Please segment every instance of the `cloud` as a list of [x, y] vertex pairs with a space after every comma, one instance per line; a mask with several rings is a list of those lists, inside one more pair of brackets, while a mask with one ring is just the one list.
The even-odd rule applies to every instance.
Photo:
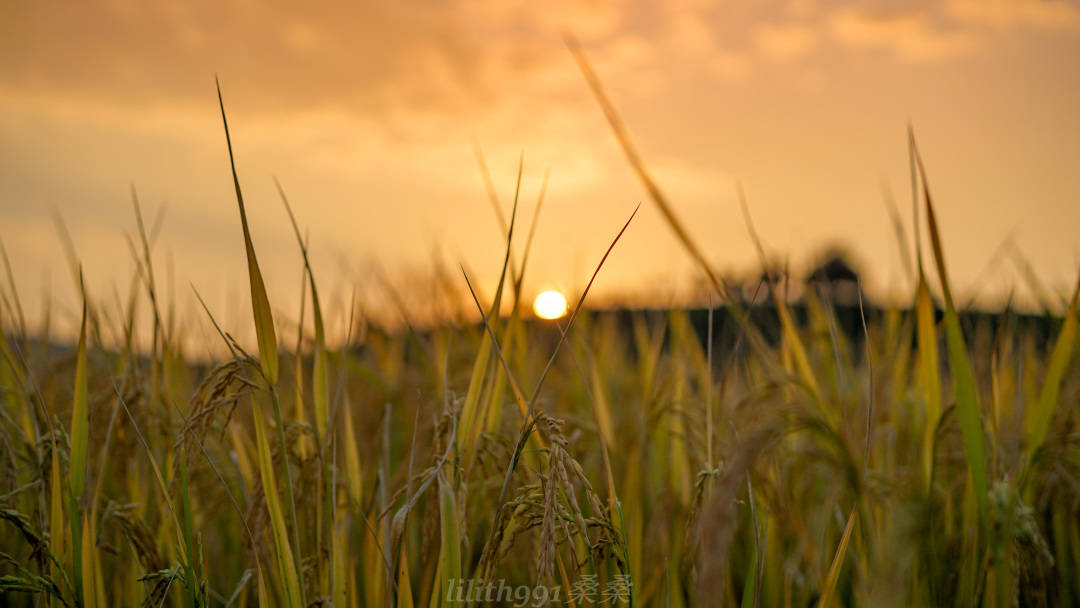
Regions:
[[949, 0], [946, 4], [946, 11], [957, 20], [1001, 28], [1026, 27], [1080, 31], [1080, 4], [1063, 0]]
[[792, 23], [784, 24], [768, 24], [755, 27], [753, 36], [756, 47], [768, 57], [778, 61], [787, 61], [810, 53], [818, 46], [819, 37], [816, 31], [807, 25]]
[[971, 54], [980, 48], [980, 40], [972, 32], [960, 29], [947, 29], [936, 26], [925, 13], [872, 13], [840, 8], [829, 16], [829, 28], [835, 39], [842, 44], [853, 48], [878, 49], [887, 51], [900, 61], [911, 63], [929, 62], [950, 59]]
[[469, 108], [491, 107], [509, 94], [510, 79], [542, 71], [555, 62], [573, 71], [559, 36], [564, 29], [572, 29], [588, 40], [613, 41], [623, 20], [623, 8], [551, 6], [545, 11], [530, 10], [528, 3], [436, 3], [412, 0], [389, 3], [332, 2], [301, 6], [290, 3], [195, 0], [181, 3], [123, 3], [106, 0], [91, 0], [62, 6], [45, 3], [4, 3], [0, 11], [0, 102], [5, 97], [57, 96], [141, 108], [156, 105], [202, 104], [212, 93], [212, 76], [218, 72], [231, 95], [247, 95], [259, 112], [271, 115], [313, 107], [374, 116], [400, 108], [433, 109], [459, 116]]
[[751, 61], [747, 54], [739, 52], [726, 50], [718, 50], [710, 54], [706, 65], [713, 74], [722, 78], [733, 80], [742, 79], [749, 75], [753, 66]]

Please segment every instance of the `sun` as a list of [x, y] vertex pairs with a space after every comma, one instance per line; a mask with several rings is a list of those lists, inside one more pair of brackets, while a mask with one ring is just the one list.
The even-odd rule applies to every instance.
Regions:
[[567, 312], [568, 307], [566, 298], [561, 292], [553, 290], [549, 290], [540, 293], [536, 297], [533, 304], [533, 308], [537, 317], [550, 320], [557, 319], [563, 317]]

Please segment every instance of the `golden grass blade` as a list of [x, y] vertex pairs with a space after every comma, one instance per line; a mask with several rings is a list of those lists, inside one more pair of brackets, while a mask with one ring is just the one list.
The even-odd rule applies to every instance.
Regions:
[[183, 566], [186, 582], [185, 588], [188, 595], [188, 605], [192, 608], [198, 607], [198, 590], [199, 586], [198, 575], [194, 561], [199, 553], [195, 547], [194, 534], [194, 521], [189, 489], [189, 478], [187, 464], [187, 455], [184, 450], [180, 450], [177, 456], [180, 464], [179, 500], [181, 505], [185, 552], [190, 560]]
[[386, 587], [386, 579], [384, 575], [385, 563], [381, 556], [382, 550], [379, 544], [378, 533], [366, 520], [368, 514], [364, 513], [360, 516], [365, 518], [365, 525], [362, 535], [362, 542], [361, 551], [363, 566], [360, 574], [360, 578], [364, 586], [365, 600], [364, 606], [383, 606], [389, 604], [388, 591]]
[[[20, 390], [11, 390], [0, 399], [0, 403], [4, 403], [13, 412], [17, 412], [19, 427], [24, 439], [28, 443], [34, 443], [40, 440], [37, 422], [34, 416], [32, 398], [25, 389], [27, 385], [25, 373], [17, 367], [13, 353], [9, 345], [9, 340], [14, 341], [14, 337], [7, 334], [3, 327], [2, 315], [0, 315], [0, 386], [9, 387], [20, 387]], [[24, 332], [23, 348], [25, 350], [26, 336]]]
[[230, 136], [219, 83], [215, 76], [215, 81], [225, 133], [232, 174], [240, 215], [247, 259], [252, 307], [263, 374], [270, 385], [275, 385], [278, 377], [278, 358], [277, 345], [271, 309], [251, 238], [244, 202], [236, 171]]
[[912, 197], [912, 204], [913, 232], [915, 243], [916, 264], [920, 276], [924, 275], [924, 269], [922, 253], [922, 247], [921, 232], [919, 229], [919, 205], [918, 172], [916, 161], [916, 151], [913, 127], [909, 122], [908, 129], [908, 152], [910, 184]]
[[300, 583], [278, 493], [270, 450], [267, 440], [262, 418], [259, 414], [257, 405], [252, 398], [252, 407], [259, 464], [259, 471], [264, 490], [265, 500], [269, 517], [279, 576], [282, 583], [288, 606], [302, 606]]
[[577, 303], [569, 317], [566, 326], [561, 332], [560, 339], [539, 378], [531, 396], [529, 405], [530, 415], [545, 380], [556, 358], [561, 347], [564, 343], [568, 334], [572, 328], [578, 315], [582, 310], [587, 296], [600, 271], [616, 245], [630, 225], [640, 208], [640, 204], [638, 204], [608, 247], [590, 278]]
[[601, 436], [602, 445], [606, 450], [617, 450], [614, 425], [611, 409], [600, 373], [598, 363], [590, 348], [589, 354], [590, 362], [590, 380], [592, 384], [594, 418]]
[[934, 306], [920, 265], [916, 297], [916, 317], [920, 371], [920, 379], [925, 405], [923, 443], [923, 458], [924, 476], [929, 481], [933, 458], [933, 438], [941, 413], [941, 385], [937, 330]]
[[319, 302], [313, 286], [313, 311], [315, 322], [315, 349], [313, 358], [312, 385], [313, 404], [315, 412], [316, 429], [321, 443], [325, 443], [327, 438], [330, 410], [328, 360], [323, 319]]
[[545, 198], [548, 182], [550, 175], [550, 170], [545, 170], [533, 215], [524, 246], [521, 263], [515, 285], [515, 304], [520, 296], [521, 288], [528, 263], [533, 239]]
[[450, 483], [446, 480], [444, 475], [440, 472], [438, 478], [441, 541], [440, 550], [440, 598], [446, 598], [451, 585], [460, 584], [462, 572], [460, 523], [458, 517], [458, 509]]
[[97, 553], [94, 546], [94, 538], [89, 520], [83, 514], [82, 525], [82, 533], [80, 541], [81, 563], [83, 570], [81, 577], [83, 585], [83, 591], [82, 604], [83, 608], [97, 608], [98, 591], [95, 584], [97, 580], [95, 573], [95, 566]]
[[634, 314], [632, 326], [635, 348], [639, 354], [637, 369], [637, 376], [641, 382], [641, 397], [644, 401], [649, 399], [653, 391], [654, 382], [663, 344], [667, 331], [667, 323], [658, 323], [650, 330], [647, 320], [640, 314]]
[[[892, 191], [883, 180], [882, 185], [883, 197], [893, 230], [906, 280], [913, 281], [916, 276], [916, 271], [908, 247], [903, 222], [894, 197]], [[917, 220], [915, 224], [917, 229]]]
[[723, 298], [739, 324], [746, 340], [754, 350], [764, 355], [768, 352], [759, 328], [753, 323], [736, 296], [709, 263], [682, 223], [677, 217], [672, 207], [649, 172], [630, 140], [629, 134], [604, 91], [599, 79], [593, 70], [579, 44], [571, 35], [564, 36], [568, 48], [573, 55], [608, 121], [629, 162], [652, 199], [657, 205], [676, 236], [693, 259], [707, 276], [713, 289]]
[[257, 597], [259, 608], [271, 608], [273, 604], [270, 600], [270, 596], [265, 583], [263, 572], [261, 565], [257, 563]]
[[590, 64], [577, 40], [569, 35], [565, 35], [565, 42], [581, 70], [616, 137], [634, 171], [680, 241], [694, 259], [701, 267], [718, 293], [725, 293], [718, 276], [698, 247], [649, 173], [643, 161], [630, 140], [629, 134], [606, 94], [600, 81]]
[[[523, 414], [523, 428], [531, 428], [532, 415], [535, 404], [547, 376], [578, 315], [582, 309], [586, 298], [601, 269], [612, 251], [627, 229], [641, 207], [639, 203], [615, 237], [603, 255], [581, 295], [564, 328], [560, 328], [560, 337], [539, 378]], [[520, 404], [523, 399], [523, 393], [518, 389], [508, 365], [499, 348], [495, 334], [483, 313], [478, 300], [465, 271], [462, 266], [463, 274], [470, 291], [482, 317], [486, 330], [503, 366], [514, 392], [516, 398]], [[497, 521], [504, 500], [510, 475], [516, 465], [516, 457], [511, 462], [503, 487], [499, 502], [499, 510], [496, 515]]]
[[988, 483], [985, 454], [983, 421], [973, 371], [968, 357], [966, 345], [953, 299], [948, 278], [941, 239], [924, 168], [918, 150], [914, 152], [922, 179], [931, 244], [945, 301], [945, 323], [947, 347], [952, 368], [957, 411], [967, 458], [978, 506], [980, 524], [985, 532], [988, 523]]
[[[1029, 289], [1045, 312], [1051, 312], [1054, 308], [1054, 299], [1049, 293], [1038, 277], [1030, 262], [1021, 250], [1012, 241], [1007, 241], [1008, 250], [1011, 254], [1010, 256], [1021, 276], [1027, 284]], [[1063, 297], [1060, 304], [1065, 304]]]
[[397, 597], [396, 608], [414, 608], [414, 600], [411, 587], [407, 543], [403, 542], [398, 560], [397, 577]]
[[[503, 410], [502, 405], [505, 399], [509, 380], [501, 367], [496, 367], [489, 381], [488, 388], [481, 404], [478, 419], [482, 432], [498, 432], [501, 427]], [[520, 350], [518, 342], [522, 331], [522, 321], [515, 307], [504, 326], [503, 341], [500, 348], [506, 352], [512, 353], [516, 350]], [[444, 363], [440, 366], [444, 369], [448, 367]], [[445, 357], [445, 351], [439, 355]]]
[[490, 339], [483, 341], [489, 348], [493, 348], [501, 363], [506, 377], [521, 411], [523, 417], [529, 417], [529, 406], [521, 390], [510, 369], [509, 364], [506, 360], [487, 315], [483, 312], [483, 308], [463, 266], [461, 268], [468, 289]]
[[[786, 345], [790, 348], [797, 369], [813, 398], [821, 401], [821, 392], [812, 366], [796, 326], [791, 317], [787, 304], [780, 295], [779, 285], [770, 284], [769, 288], [780, 322]], [[741, 185], [738, 189], [739, 202], [741, 206], [748, 231], [757, 250], [762, 269], [766, 277], [771, 277], [768, 261], [761, 239], [753, 225], [748, 206]], [[829, 416], [831, 421], [835, 422], [835, 414], [831, 409], [824, 412]]]
[[934, 445], [934, 433], [940, 419], [942, 408], [942, 394], [937, 327], [934, 304], [928, 286], [923, 263], [919, 225], [918, 196], [918, 171], [917, 167], [914, 134], [909, 124], [908, 136], [909, 162], [912, 198], [913, 231], [915, 242], [917, 282], [916, 289], [916, 326], [921, 387], [925, 404], [922, 444], [924, 478], [928, 484], [932, 477]]
[[140, 430], [130, 409], [127, 405], [119, 388], [114, 381], [113, 390], [121, 406], [124, 410], [140, 443], [146, 453], [163, 499], [173, 520], [181, 553], [181, 561], [186, 562], [187, 558], [183, 542], [184, 537], [179, 518], [171, 500], [167, 484], [148, 442]]
[[347, 538], [345, 531], [339, 522], [335, 521], [331, 538], [331, 548], [333, 559], [332, 605], [336, 607], [347, 607], [347, 583], [349, 572], [346, 566], [345, 542]]
[[[705, 408], [706, 412], [706, 471], [712, 471], [715, 465], [713, 445], [714, 425], [713, 389], [714, 385], [713, 376], [713, 335], [714, 309], [711, 294], [708, 301], [708, 309], [706, 342], [707, 346], [706, 361], [706, 375], [704, 379], [706, 386], [706, 403]], [[708, 486], [711, 493], [712, 484]]]
[[356, 505], [362, 505], [362, 469], [358, 450], [358, 446], [352, 414], [352, 408], [348, 398], [348, 391], [343, 391], [343, 421], [345, 437], [344, 445], [345, 457], [345, 464], [344, 469], [346, 490], [351, 501]]
[[491, 343], [487, 340], [482, 340], [473, 363], [472, 371], [461, 410], [461, 422], [457, 437], [459, 448], [463, 455], [463, 460], [468, 463], [481, 429], [479, 422], [479, 405], [482, 387], [489, 366], [491, 353]]
[[89, 427], [89, 415], [87, 399], [87, 379], [86, 362], [87, 340], [87, 308], [85, 291], [83, 297], [82, 318], [79, 341], [76, 356], [76, 367], [71, 429], [70, 482], [71, 493], [74, 500], [81, 501], [84, 492], [87, 470]]
[[255, 470], [250, 456], [251, 452], [250, 441], [242, 432], [237, 425], [228, 425], [230, 439], [236, 459], [237, 467], [240, 472], [245, 485], [249, 488], [254, 487], [255, 479]]
[[821, 595], [818, 604], [818, 608], [826, 608], [831, 605], [835, 591], [841, 568], [843, 564], [856, 520], [857, 510], [853, 508], [850, 514], [840, 541], [823, 585]]
[[[491, 353], [491, 345], [488, 340], [483, 340], [474, 363], [469, 385], [461, 408], [460, 425], [457, 434], [458, 447], [462, 452], [462, 459], [467, 465], [471, 463], [476, 444], [483, 428], [480, 395], [489, 366]], [[523, 157], [519, 162], [517, 182], [510, 221], [505, 231], [506, 245], [503, 264], [493, 303], [487, 316], [491, 323], [497, 323], [505, 283], [508, 271], [512, 269], [511, 261], [513, 233], [515, 229], [518, 204], [518, 197], [523, 169]], [[516, 278], [511, 277], [512, 287], [516, 282]]]
[[[689, 384], [688, 369], [690, 365], [685, 352], [680, 351], [674, 356], [675, 361], [671, 403], [661, 423], [660, 434], [664, 436], [662, 442], [667, 444], [667, 458], [660, 458], [655, 464], [663, 463], [664, 473], [670, 487], [683, 507], [690, 504], [694, 480], [690, 465], [685, 412], [688, 401]], [[678, 314], [673, 312], [673, 318]]]
[[310, 262], [307, 247], [301, 236], [298, 224], [282, 186], [275, 176], [274, 181], [282, 201], [287, 211], [298, 242], [300, 246], [312, 296], [312, 306], [315, 334], [312, 379], [312, 394], [317, 434], [320, 446], [327, 442], [327, 432], [330, 413], [329, 390], [328, 358], [323, 317], [317, 288]]
[[613, 529], [616, 534], [616, 547], [624, 564], [629, 564], [627, 535], [624, 522], [622, 508], [616, 490], [614, 473], [612, 467], [610, 453], [614, 448], [615, 436], [609, 402], [604, 391], [604, 384], [600, 375], [597, 358], [587, 340], [581, 339], [582, 348], [586, 354], [591, 374], [587, 380], [576, 355], [574, 360], [589, 398], [594, 420], [598, 429], [601, 458], [607, 492], [607, 506]]
[[499, 198], [487, 163], [479, 142], [475, 137], [471, 137], [471, 142], [473, 147], [474, 155], [484, 181], [484, 186], [500, 228], [504, 236], [508, 235], [510, 227], [499, 202]]
[[3, 263], [7, 282], [11, 297], [12, 303], [15, 313], [15, 318], [17, 322], [17, 326], [24, 341], [28, 337], [27, 327], [12, 268], [4, 245], [2, 239], [0, 239], [0, 259]]
[[1077, 333], [1077, 318], [1078, 296], [1080, 292], [1080, 279], [1074, 291], [1062, 327], [1052, 350], [1037, 405], [1033, 415], [1027, 442], [1029, 458], [1045, 441], [1057, 404], [1063, 377], [1070, 363], [1075, 346]]
[[[294, 353], [294, 408], [296, 423], [307, 424], [307, 417], [304, 400], [303, 359], [302, 355], [304, 332], [304, 323], [306, 307], [307, 281], [306, 267], [302, 274], [301, 287], [301, 298], [297, 326], [297, 338]], [[302, 459], [308, 459], [311, 447], [310, 437], [301, 437], [298, 443], [298, 450]]]
[[82, 506], [88, 465], [89, 415], [87, 395], [86, 354], [87, 305], [85, 289], [80, 268], [79, 281], [83, 299], [82, 318], [79, 342], [76, 355], [76, 367], [70, 439], [69, 474], [69, 490], [67, 506], [67, 513], [72, 549], [72, 566], [77, 597], [85, 603], [87, 599], [87, 585], [92, 585], [92, 581], [84, 581], [84, 574], [88, 564], [83, 562], [83, 557], [86, 552], [84, 537], [87, 531], [83, 526], [84, 515]]
[[[68, 552], [72, 545], [69, 536], [65, 533], [64, 512], [64, 498], [67, 489], [63, 488], [60, 461], [61, 457], [57, 449], [55, 438], [52, 438], [52, 448], [50, 474], [49, 518], [50, 550], [65, 565], [71, 561]], [[62, 569], [55, 564], [50, 564], [53, 580], [59, 580], [63, 574]]]
[[75, 245], [66, 224], [58, 211], [54, 209], [52, 214], [54, 225], [63, 246], [66, 260], [71, 273], [75, 288], [78, 292], [82, 290], [82, 271]]
[[93, 490], [89, 493], [88, 500], [89, 519], [97, 524], [98, 516], [100, 500], [105, 482], [108, 477], [108, 470], [110, 447], [112, 438], [121, 405], [118, 402], [114, 407], [108, 423], [105, 439], [100, 451], [100, 461], [99, 472]]

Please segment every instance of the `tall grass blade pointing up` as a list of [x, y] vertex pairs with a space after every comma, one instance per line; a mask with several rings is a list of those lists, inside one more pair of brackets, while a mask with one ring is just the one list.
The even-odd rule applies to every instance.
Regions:
[[87, 469], [89, 426], [89, 415], [87, 397], [87, 380], [86, 363], [87, 341], [87, 310], [85, 290], [83, 296], [82, 317], [79, 340], [76, 356], [76, 366], [71, 431], [70, 484], [72, 499], [80, 501], [84, 493]]
[[818, 604], [818, 608], [826, 608], [831, 605], [835, 591], [841, 568], [843, 564], [857, 517], [858, 509], [852, 509], [846, 524], [840, 541], [824, 582], [821, 595]]
[[912, 145], [922, 180], [931, 243], [945, 301], [945, 324], [947, 345], [952, 372], [957, 411], [966, 455], [976, 496], [981, 527], [986, 532], [988, 525], [988, 480], [985, 454], [983, 421], [973, 371], [968, 357], [966, 345], [950, 288], [939, 230], [922, 161], [913, 140]]
[[921, 386], [925, 403], [923, 441], [923, 475], [928, 484], [932, 475], [933, 459], [934, 433], [941, 414], [941, 392], [940, 361], [938, 349], [938, 338], [934, 304], [929, 291], [922, 257], [920, 231], [918, 227], [918, 174], [915, 159], [915, 146], [913, 133], [909, 128], [909, 163], [913, 201], [913, 219], [917, 268], [916, 303], [916, 325]]
[[1080, 279], [1078, 279], [1061, 329], [1050, 356], [1045, 378], [1033, 417], [1027, 443], [1029, 459], [1042, 444], [1046, 438], [1057, 403], [1063, 377], [1071, 359], [1075, 346], [1077, 331], [1077, 318], [1078, 296], [1080, 292]]
[[[495, 547], [493, 543], [499, 533], [509, 486], [527, 439], [532, 433], [535, 423], [533, 415], [538, 398], [545, 381], [560, 350], [573, 326], [578, 314], [581, 310], [591, 288], [608, 257], [629, 226], [640, 208], [639, 203], [616, 235], [600, 260], [568, 319], [565, 327], [561, 329], [560, 338], [539, 377], [528, 403], [516, 448], [512, 455], [505, 474], [497, 503], [496, 502], [494, 521], [484, 548], [485, 560]], [[488, 334], [494, 343], [495, 337], [488, 324]], [[507, 366], [508, 377], [510, 371]]]
[[[792, 350], [797, 368], [812, 396], [816, 399], [820, 399], [821, 392], [808, 356], [795, 324], [791, 317], [787, 304], [780, 295], [778, 284], [772, 284], [768, 263], [762, 241], [753, 225], [743, 190], [740, 185], [738, 189], [738, 195], [748, 230], [758, 252], [760, 263], [770, 281], [769, 289], [779, 318], [784, 336]], [[825, 413], [833, 417], [833, 412], [829, 410]], [[829, 420], [835, 423], [834, 417]]]
[[[256, 331], [262, 371], [269, 386], [274, 409], [285, 477], [290, 519], [292, 525], [296, 559], [292, 566], [294, 574], [299, 569], [301, 550], [292, 479], [288, 461], [288, 454], [281, 408], [275, 386], [277, 382], [279, 366], [276, 338], [271, 309], [251, 238], [242, 194], [235, 167], [235, 163], [219, 81], [214, 77], [225, 132], [230, 164], [241, 220], [248, 266], [252, 308]], [[253, 400], [254, 414], [257, 420], [259, 416], [257, 404]], [[264, 475], [273, 473], [263, 470]], [[302, 599], [302, 587], [299, 592]]]
[[717, 275], [682, 223], [650, 174], [636, 149], [633, 145], [626, 129], [607, 96], [598, 77], [592, 68], [580, 45], [574, 37], [565, 35], [565, 43], [577, 62], [624, 152], [629, 162], [645, 188], [653, 199], [680, 241], [706, 274], [714, 288], [721, 294], [725, 292]]
[[89, 582], [93, 575], [87, 576], [85, 558], [89, 552], [82, 527], [85, 520], [81, 507], [85, 486], [88, 464], [89, 416], [87, 392], [86, 355], [88, 304], [81, 268], [79, 274], [79, 283], [83, 302], [80, 335], [76, 357], [76, 367], [71, 430], [71, 446], [69, 468], [68, 522], [71, 530], [72, 562], [76, 592], [80, 600], [85, 602], [87, 598], [84, 587], [84, 581]]
[[241, 220], [247, 260], [251, 295], [251, 301], [256, 330], [261, 366], [269, 385], [275, 385], [278, 377], [278, 356], [276, 338], [271, 309], [251, 238], [244, 202], [237, 175], [229, 131], [219, 82], [215, 79], [219, 102], [225, 133], [231, 169]]
[[256, 404], [252, 403], [253, 417], [256, 435], [260, 475], [262, 481], [275, 551], [277, 568], [287, 601], [287, 605], [291, 607], [302, 606], [300, 583], [286, 526], [275, 480], [271, 455], [262, 419]]
[[[483, 340], [476, 358], [464, 401], [461, 407], [460, 426], [457, 437], [459, 450], [463, 451], [463, 462], [470, 463], [482, 429], [482, 414], [480, 404], [480, 393], [489, 365], [491, 353], [491, 345], [489, 341]], [[505, 225], [505, 219], [499, 219], [505, 226], [506, 248], [500, 278], [488, 317], [497, 322], [508, 271], [512, 269], [512, 242], [515, 226], [523, 167], [523, 155], [519, 161], [513, 206], [509, 224]], [[511, 284], [517, 280], [511, 276]], [[497, 200], [494, 204], [498, 210]]]
[[327, 431], [330, 412], [329, 395], [329, 379], [327, 361], [327, 352], [323, 316], [315, 280], [309, 259], [308, 250], [302, 238], [296, 219], [280, 182], [275, 178], [275, 184], [287, 211], [298, 242], [300, 247], [312, 295], [312, 304], [315, 334], [315, 342], [313, 358], [312, 383], [312, 390], [316, 427], [320, 447], [328, 440]]

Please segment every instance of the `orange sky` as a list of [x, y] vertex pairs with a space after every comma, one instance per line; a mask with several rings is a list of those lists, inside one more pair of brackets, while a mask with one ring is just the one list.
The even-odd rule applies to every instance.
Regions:
[[[756, 258], [736, 201], [736, 182], [744, 187], [755, 222], [771, 251], [799, 270], [824, 245], [840, 241], [855, 251], [877, 295], [907, 290], [882, 195], [882, 181], [892, 188], [910, 225], [905, 128], [914, 123], [939, 209], [949, 266], [959, 289], [967, 292], [1010, 232], [1042, 281], [1056, 290], [1070, 287], [1080, 263], [1080, 2], [1033, 0], [948, 0], [944, 2], [518, 2], [341, 2], [311, 6], [288, 2], [150, 2], [89, 0], [84, 2], [7, 2], [0, 6], [0, 228], [27, 311], [39, 311], [42, 290], [50, 285], [69, 324], [74, 291], [51, 215], [55, 209], [66, 221], [94, 295], [112, 302], [115, 289], [126, 295], [133, 267], [124, 235], [134, 230], [128, 184], [135, 182], [149, 216], [165, 205], [166, 217], [155, 252], [161, 275], [171, 259], [179, 306], [191, 308], [190, 281], [228, 322], [240, 325], [247, 297], [242, 244], [213, 84], [215, 71], [221, 78], [256, 245], [275, 306], [288, 313], [297, 307], [301, 263], [286, 215], [274, 192], [272, 175], [280, 177], [310, 238], [319, 279], [330, 292], [356, 281], [370, 288], [373, 262], [391, 278], [427, 270], [436, 249], [452, 264], [460, 258], [489, 286], [501, 262], [501, 240], [469, 139], [480, 141], [505, 204], [509, 204], [519, 152], [525, 155], [522, 213], [529, 219], [544, 170], [552, 172], [530, 269], [532, 289], [579, 286], [636, 203], [646, 202], [597, 284], [598, 295], [637, 292], [662, 299], [686, 287], [695, 270], [636, 180], [560, 37], [565, 29], [577, 34], [653, 173], [709, 257], [719, 269], [748, 270]], [[986, 294], [1025, 289], [1011, 261], [982, 274]]]

